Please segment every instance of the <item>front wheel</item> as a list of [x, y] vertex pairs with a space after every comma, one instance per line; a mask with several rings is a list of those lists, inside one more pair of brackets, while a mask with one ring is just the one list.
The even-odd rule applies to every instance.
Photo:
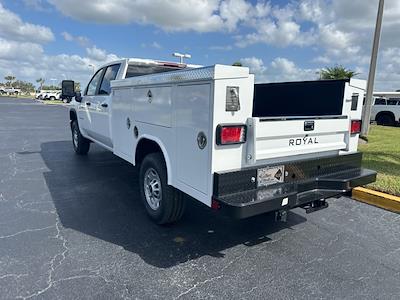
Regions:
[[85, 155], [88, 153], [90, 146], [90, 141], [81, 135], [79, 128], [78, 121], [74, 120], [71, 125], [72, 137], [73, 146], [76, 153], [76, 154], [81, 155]]
[[140, 195], [150, 218], [158, 224], [166, 224], [178, 221], [183, 215], [185, 207], [185, 203], [183, 197], [183, 193], [171, 186], [167, 182], [167, 171], [162, 153], [151, 153], [146, 156], [141, 164], [139, 177], [140, 181]]

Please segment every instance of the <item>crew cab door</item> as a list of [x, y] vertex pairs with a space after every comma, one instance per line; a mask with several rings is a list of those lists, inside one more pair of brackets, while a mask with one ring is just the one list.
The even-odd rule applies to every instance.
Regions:
[[94, 97], [91, 98], [91, 105], [92, 113], [91, 111], [92, 123], [91, 134], [94, 139], [109, 147], [112, 147], [111, 128], [111, 117], [110, 119], [112, 101], [111, 100], [111, 87], [110, 82], [116, 78], [120, 68], [121, 64], [114, 64], [106, 67], [101, 78], [99, 82], [99, 86]]
[[94, 137], [92, 129], [92, 122], [94, 110], [94, 100], [98, 90], [100, 82], [104, 72], [104, 67], [95, 73], [89, 83], [85, 91], [81, 102], [78, 107], [78, 120], [81, 131], [86, 135], [90, 137]]

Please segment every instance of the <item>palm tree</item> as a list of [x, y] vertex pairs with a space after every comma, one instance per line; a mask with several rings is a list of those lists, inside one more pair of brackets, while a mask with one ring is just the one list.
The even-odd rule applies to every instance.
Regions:
[[4, 77], [4, 78], [7, 82], [7, 84], [11, 87], [13, 82], [16, 78], [15, 76], [9, 75], [7, 76]]
[[40, 90], [42, 90], [42, 88], [45, 82], [45, 79], [44, 78], [40, 78], [35, 81], [40, 84]]
[[325, 80], [340, 79], [349, 79], [359, 74], [354, 71], [349, 69], [347, 69], [341, 65], [337, 65], [333, 67], [327, 67], [323, 69], [319, 72], [320, 78], [321, 79]]

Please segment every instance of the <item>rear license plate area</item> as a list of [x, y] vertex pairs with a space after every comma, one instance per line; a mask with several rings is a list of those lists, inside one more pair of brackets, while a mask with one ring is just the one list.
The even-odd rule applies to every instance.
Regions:
[[284, 165], [280, 165], [278, 166], [266, 167], [258, 169], [257, 172], [257, 187], [264, 187], [276, 184], [283, 183], [284, 181]]

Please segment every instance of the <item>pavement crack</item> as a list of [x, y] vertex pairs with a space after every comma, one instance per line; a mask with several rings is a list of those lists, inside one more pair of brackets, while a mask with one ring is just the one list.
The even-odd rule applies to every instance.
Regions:
[[12, 277], [10, 278], [19, 279], [21, 277], [27, 276], [29, 275], [25, 273], [23, 274], [5, 274], [0, 276], [0, 280], [3, 279], [8, 278]]
[[44, 230], [49, 229], [54, 227], [54, 225], [50, 225], [52, 226], [48, 226], [41, 228], [33, 229], [29, 229], [23, 230], [13, 234], [2, 236], [0, 236], [0, 239], [4, 239], [14, 237], [24, 233], [33, 232], [41, 231]]
[[[46, 287], [27, 296], [23, 297], [17, 297], [23, 299], [28, 299], [39, 296], [40, 295], [44, 293], [48, 290], [53, 287], [54, 283], [58, 282], [53, 280], [53, 276], [56, 269], [62, 264], [66, 257], [66, 253], [70, 250], [67, 246], [67, 239], [61, 234], [60, 221], [58, 217], [57, 216], [55, 227], [57, 231], [56, 236], [55, 234], [55, 239], [62, 241], [62, 246], [63, 250], [61, 253], [57, 253], [49, 262], [50, 268], [48, 272], [48, 277], [46, 283], [47, 283]], [[59, 257], [61, 257], [58, 262], [57, 261]]]
[[192, 287], [181, 293], [176, 297], [173, 299], [179, 299], [185, 295], [189, 294], [190, 293], [194, 290], [200, 286], [201, 286], [210, 282], [212, 282], [219, 279], [223, 277], [225, 275], [220, 275], [215, 277], [199, 282], [198, 282], [192, 286]]

